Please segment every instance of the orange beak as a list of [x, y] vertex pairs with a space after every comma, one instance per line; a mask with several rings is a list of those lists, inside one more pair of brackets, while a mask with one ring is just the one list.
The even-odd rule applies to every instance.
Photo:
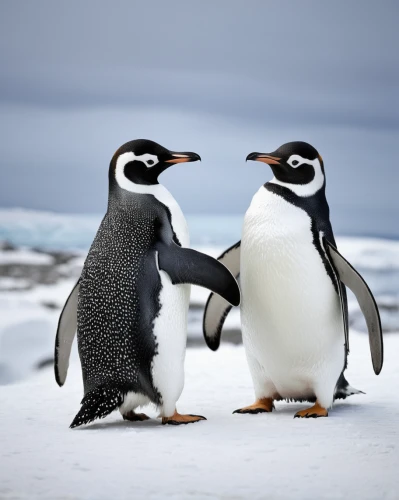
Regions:
[[182, 153], [171, 153], [172, 158], [164, 162], [174, 164], [181, 163], [198, 161], [202, 161], [199, 155], [195, 153], [191, 152], [186, 152]]
[[251, 153], [247, 156], [246, 161], [250, 160], [254, 161], [258, 161], [271, 165], [279, 165], [280, 163], [281, 158], [269, 155], [269, 154], [260, 153], [254, 152], [255, 153]]

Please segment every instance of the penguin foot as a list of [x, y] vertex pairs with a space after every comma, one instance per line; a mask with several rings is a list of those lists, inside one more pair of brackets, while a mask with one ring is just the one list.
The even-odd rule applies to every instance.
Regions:
[[146, 414], [142, 413], [135, 413], [134, 411], [130, 411], [122, 415], [124, 420], [133, 421], [144, 421], [149, 419], [149, 418]]
[[275, 408], [274, 406], [273, 399], [271, 398], [261, 398], [263, 399], [258, 399], [256, 402], [249, 406], [239, 409], [236, 410], [232, 413], [247, 414], [256, 414], [266, 412], [273, 412], [271, 411]]
[[175, 411], [174, 415], [170, 417], [162, 417], [162, 424], [165, 425], [179, 425], [192, 423], [197, 422], [201, 420], [206, 420], [206, 418], [202, 416], [196, 415], [182, 415]]
[[316, 402], [314, 406], [311, 407], [297, 412], [294, 416], [294, 418], [312, 418], [327, 417], [328, 415], [328, 411]]

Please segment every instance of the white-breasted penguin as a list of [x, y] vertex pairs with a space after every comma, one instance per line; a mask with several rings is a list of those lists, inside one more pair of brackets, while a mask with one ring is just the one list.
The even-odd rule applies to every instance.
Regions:
[[106, 416], [119, 407], [124, 418], [130, 420], [145, 420], [147, 415], [134, 413], [136, 408], [151, 402], [159, 408], [163, 423], [175, 425], [198, 421], [205, 417], [177, 414], [176, 403], [183, 389], [187, 318], [191, 283], [205, 287], [220, 295], [231, 304], [238, 305], [240, 301], [240, 291], [232, 274], [215, 259], [189, 248], [189, 235], [186, 221], [178, 204], [166, 188], [158, 183], [158, 176], [172, 164], [201, 160], [198, 154], [189, 152], [175, 153], [150, 140], [134, 140], [121, 146], [112, 158], [109, 169], [109, 195], [108, 208], [87, 256], [81, 276], [66, 302], [59, 321], [55, 349], [55, 375], [57, 383], [62, 386], [66, 379], [71, 347], [76, 329], [84, 386], [84, 395], [81, 408], [70, 426], [75, 427]]
[[[306, 401], [316, 402], [313, 407], [296, 412], [296, 417], [326, 417], [334, 399], [341, 398], [360, 392], [350, 386], [343, 375], [349, 350], [348, 333], [348, 312], [345, 284], [354, 292], [365, 317], [368, 328], [374, 373], [379, 374], [383, 363], [383, 344], [379, 313], [374, 299], [365, 281], [337, 250], [329, 215], [329, 209], [325, 194], [325, 174], [323, 160], [314, 147], [304, 142], [286, 143], [271, 154], [251, 153], [246, 160], [260, 161], [270, 165], [275, 178], [261, 187], [253, 198], [245, 216], [241, 241], [231, 247], [219, 259], [240, 280], [242, 297], [241, 306], [242, 335], [255, 392], [256, 403], [235, 411], [239, 413], [256, 413], [273, 411], [275, 400]], [[207, 302], [203, 325], [205, 338], [209, 347], [214, 350], [218, 349], [223, 323], [231, 307], [221, 298], [211, 294]]]

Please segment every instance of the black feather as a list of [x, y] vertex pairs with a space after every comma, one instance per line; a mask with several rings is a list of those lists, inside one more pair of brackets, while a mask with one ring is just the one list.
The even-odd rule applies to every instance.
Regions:
[[74, 428], [84, 424], [88, 424], [98, 418], [104, 418], [118, 408], [123, 402], [124, 397], [121, 392], [117, 387], [101, 387], [101, 386], [92, 390], [85, 395], [81, 402], [82, 406], [70, 426], [70, 428]]

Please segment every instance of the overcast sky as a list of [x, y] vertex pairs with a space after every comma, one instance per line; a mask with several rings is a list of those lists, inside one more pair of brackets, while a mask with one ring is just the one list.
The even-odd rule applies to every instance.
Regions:
[[272, 177], [267, 165], [245, 162], [246, 155], [253, 151], [270, 152], [286, 141], [303, 140], [315, 145], [325, 160], [330, 205], [337, 224], [345, 233], [360, 223], [363, 233], [399, 234], [397, 221], [399, 209], [399, 169], [397, 154], [399, 134], [398, 1], [387, 1], [187, 1], [25, 1], [0, 3], [0, 154], [1, 162], [0, 205], [28, 207], [68, 212], [104, 212], [106, 205], [108, 164], [113, 153], [122, 143], [135, 138], [150, 138], [173, 150], [193, 150], [201, 155], [203, 162], [172, 167], [159, 179], [170, 189], [186, 213], [243, 213], [258, 187]]

